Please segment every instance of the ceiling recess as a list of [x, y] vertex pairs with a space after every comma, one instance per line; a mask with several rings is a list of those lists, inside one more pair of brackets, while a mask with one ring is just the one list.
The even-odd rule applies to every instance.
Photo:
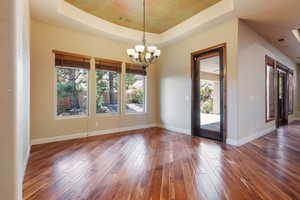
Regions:
[[[146, 32], [155, 33], [162, 33], [188, 19], [202, 11], [222, 1], [220, 0], [161, 0], [159, 1], [148, 1], [147, 6], [146, 15], [149, 16], [147, 23]], [[129, 28], [142, 31], [143, 29], [143, 22], [141, 18], [143, 12], [141, 0], [65, 0], [65, 1], [78, 8], [86, 12], [109, 22]]]

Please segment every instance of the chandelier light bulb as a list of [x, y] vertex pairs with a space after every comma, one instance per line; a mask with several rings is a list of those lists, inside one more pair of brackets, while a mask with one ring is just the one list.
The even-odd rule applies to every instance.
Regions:
[[135, 48], [136, 51], [140, 53], [144, 51], [145, 50], [145, 46], [141, 45], [136, 45]]
[[127, 52], [128, 56], [133, 56], [135, 54], [135, 50], [133, 49], [127, 49]]
[[154, 53], [157, 49], [157, 47], [155, 46], [150, 46], [149, 45], [148, 50], [150, 53]]
[[160, 56], [161, 52], [160, 50], [155, 50], [154, 55], [154, 56], [158, 56], [156, 57]]
[[137, 59], [139, 58], [139, 53], [135, 52], [133, 56], [136, 60]]
[[151, 58], [151, 54], [150, 53], [146, 53], [145, 57], [146, 59], [150, 59]]

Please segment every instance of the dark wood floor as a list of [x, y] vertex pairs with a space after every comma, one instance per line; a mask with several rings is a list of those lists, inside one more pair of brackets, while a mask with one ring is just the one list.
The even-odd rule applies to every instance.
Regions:
[[300, 200], [300, 121], [257, 140], [238, 148], [204, 139], [177, 134], [156, 128], [132, 132], [126, 135], [100, 136], [63, 142], [59, 142], [33, 146], [24, 184], [24, 199], [51, 200], [89, 200], [100, 199], [106, 200], [113, 199], [118, 200], [129, 199], [142, 200], [146, 199], [153, 200], [159, 199], [166, 200], [192, 200], [196, 199], [211, 200], [227, 199], [234, 200], [258, 200], [263, 199], [274, 200], [291, 199]]

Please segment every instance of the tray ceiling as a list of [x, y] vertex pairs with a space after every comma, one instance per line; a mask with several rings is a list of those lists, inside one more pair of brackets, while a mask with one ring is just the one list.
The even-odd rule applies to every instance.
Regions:
[[[196, 14], [213, 5], [221, 1], [222, 0], [152, 0], [146, 0], [146, 16], [147, 24], [146, 31], [153, 33], [162, 33]], [[100, 18], [119, 25], [130, 28], [138, 30], [142, 30], [142, 0], [64, 0], [67, 2], [78, 8], [83, 10], [91, 14]]]

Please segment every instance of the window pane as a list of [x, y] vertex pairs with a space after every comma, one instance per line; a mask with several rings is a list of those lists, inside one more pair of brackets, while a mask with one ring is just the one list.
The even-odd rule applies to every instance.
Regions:
[[267, 116], [267, 120], [270, 120], [275, 118], [275, 99], [274, 74], [274, 69], [272, 66], [268, 66], [267, 64], [266, 73], [266, 96]]
[[96, 70], [96, 91], [97, 89], [96, 98], [96, 111], [98, 114], [107, 113], [115, 113], [119, 112], [118, 95], [119, 97], [119, 73], [102, 70]]
[[126, 111], [127, 113], [131, 113], [144, 112], [145, 110], [145, 76], [136, 74], [126, 73], [125, 88], [126, 86]]
[[80, 116], [88, 114], [88, 70], [84, 69], [76, 68], [70, 68], [56, 67], [57, 77], [57, 82], [56, 86], [57, 90], [57, 116]]

